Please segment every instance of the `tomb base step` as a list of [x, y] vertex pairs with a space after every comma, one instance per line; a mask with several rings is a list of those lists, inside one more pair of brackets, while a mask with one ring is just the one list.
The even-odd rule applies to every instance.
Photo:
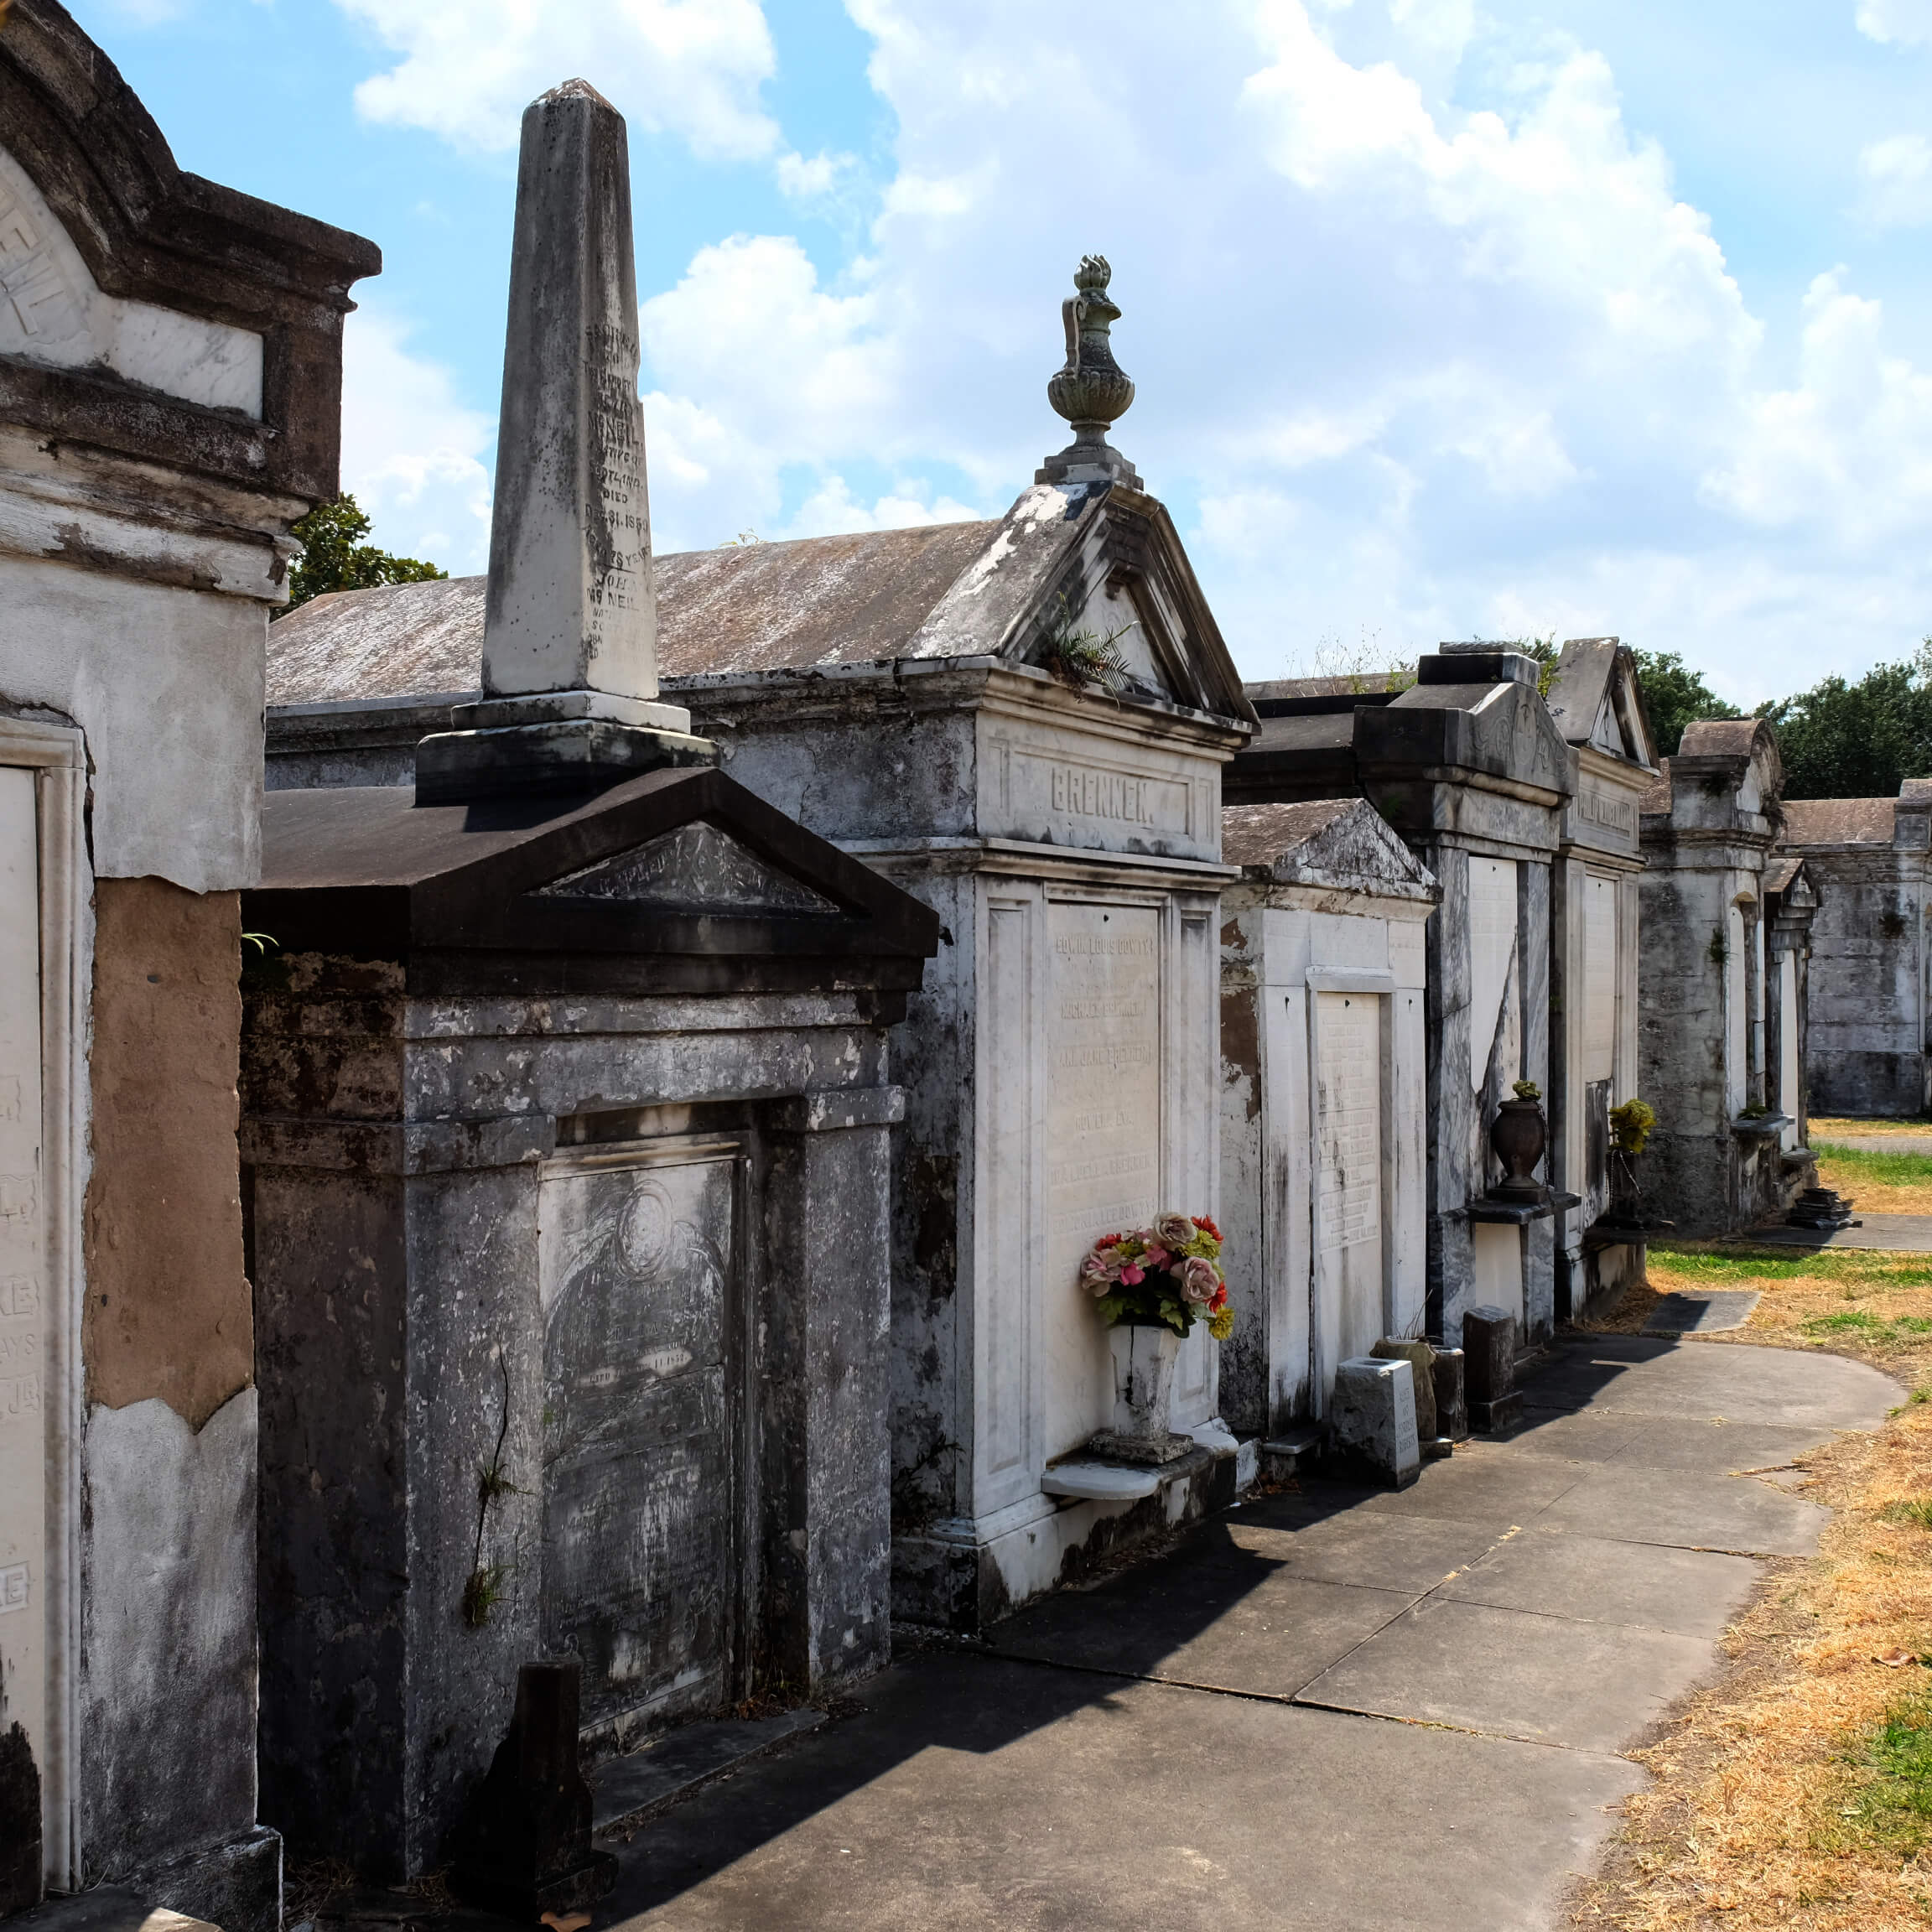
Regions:
[[694, 1722], [678, 1726], [642, 1749], [605, 1760], [589, 1774], [593, 1788], [593, 1830], [599, 1834], [625, 1832], [695, 1790], [823, 1726], [824, 1712], [803, 1707], [762, 1718]]
[[[1234, 1502], [1240, 1456], [1196, 1446], [1174, 1462], [1140, 1470], [1114, 1465], [1117, 1478], [1153, 1479], [1150, 1493], [1116, 1498], [1046, 1494], [979, 1522], [958, 1518], [895, 1538], [893, 1547], [893, 1616], [896, 1623], [973, 1636], [1046, 1591], [1081, 1580], [1099, 1560], [1152, 1540]], [[1080, 1468], [1078, 1457], [1058, 1469]]]

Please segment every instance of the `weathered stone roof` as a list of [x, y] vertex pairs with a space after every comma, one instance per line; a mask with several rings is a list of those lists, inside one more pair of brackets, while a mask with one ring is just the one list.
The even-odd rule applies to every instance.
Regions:
[[[1121, 488], [1034, 486], [1001, 519], [737, 546], [656, 557], [659, 673], [667, 680], [987, 655], [1024, 656], [1062, 596], [1077, 611], [1101, 584], [1134, 579], [1152, 673], [1159, 673], [1178, 704], [1238, 719], [1251, 716], [1249, 703], [1165, 510], [1157, 501]], [[272, 626], [267, 653], [267, 703], [272, 706], [377, 700], [480, 688], [486, 579], [478, 577], [336, 594], [314, 600]]]
[[1785, 801], [1783, 844], [1787, 847], [1849, 844], [1868, 844], [1889, 846], [1893, 843], [1896, 799], [1889, 797]]
[[1369, 803], [1358, 797], [1317, 801], [1234, 805], [1223, 808], [1223, 860], [1277, 883], [1344, 888], [1372, 895], [1435, 901], [1441, 896], [1436, 881]]
[[1767, 722], [1759, 719], [1702, 719], [1686, 725], [1679, 748], [1680, 756], [1727, 756], [1748, 757], [1753, 755], [1760, 733], [1774, 735]]
[[1394, 691], [1412, 673], [1400, 667], [1338, 675], [1251, 682], [1244, 687], [1249, 697], [1256, 702], [1352, 696], [1366, 699]]
[[1644, 790], [1639, 799], [1639, 814], [1668, 814], [1672, 806], [1671, 761], [1667, 757], [1660, 760], [1659, 775]]
[[[901, 657], [936, 605], [999, 525], [975, 522], [742, 546], [657, 557], [659, 672], [667, 678], [733, 670], [802, 669]], [[267, 702], [273, 706], [480, 689], [486, 579], [482, 575], [319, 596], [275, 624], [269, 637]]]

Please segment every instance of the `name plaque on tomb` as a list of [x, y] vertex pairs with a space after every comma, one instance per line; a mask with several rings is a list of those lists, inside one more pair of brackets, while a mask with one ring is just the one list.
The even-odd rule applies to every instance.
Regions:
[[979, 805], [982, 832], [1089, 849], [1138, 852], [1210, 860], [1218, 855], [1218, 790], [1213, 770], [1206, 762], [1168, 747], [1126, 746], [1100, 738], [1036, 726], [1028, 721], [1004, 719], [986, 740]]
[[1080, 1259], [1098, 1235], [1145, 1223], [1161, 1209], [1161, 914], [1155, 907], [1056, 902], [1051, 906], [1048, 1034], [1046, 1329], [1050, 1374], [1047, 1394], [1047, 1453], [1062, 1453], [1109, 1423], [1112, 1413], [1105, 1335], [1077, 1277]]
[[44, 1771], [46, 1743], [45, 1677], [45, 1302], [40, 1164], [41, 1075], [35, 776], [29, 770], [0, 766], [0, 1685], [4, 1686], [4, 1722], [19, 1722]]

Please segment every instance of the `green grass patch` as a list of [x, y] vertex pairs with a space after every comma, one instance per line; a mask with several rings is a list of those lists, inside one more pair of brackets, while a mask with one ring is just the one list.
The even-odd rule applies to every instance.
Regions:
[[1857, 1789], [1841, 1808], [1842, 1822], [1852, 1827], [1852, 1836], [1907, 1859], [1932, 1846], [1932, 1686], [1918, 1690], [1890, 1707], [1883, 1720], [1860, 1739], [1846, 1756], [1860, 1776]]
[[1932, 1333], [1932, 1318], [1913, 1317], [1888, 1318], [1863, 1311], [1849, 1310], [1807, 1320], [1800, 1325], [1805, 1332], [1817, 1334], [1857, 1334], [1873, 1341], [1889, 1343]]
[[1836, 1174], [1856, 1183], [1861, 1181], [1874, 1184], [1910, 1185], [1932, 1185], [1932, 1156], [1912, 1152], [1892, 1152], [1852, 1148], [1820, 1139], [1813, 1139], [1813, 1150], [1828, 1161]]
[[1914, 1526], [1932, 1531], [1932, 1498], [1915, 1498], [1891, 1504], [1880, 1512], [1881, 1519], [1888, 1522]]
[[1810, 1279], [1870, 1282], [1877, 1286], [1917, 1287], [1932, 1285], [1932, 1257], [1855, 1249], [1808, 1251], [1794, 1254], [1758, 1249], [1689, 1249], [1654, 1243], [1649, 1251], [1652, 1262], [1671, 1274], [1714, 1283], [1732, 1281], [1746, 1287], [1755, 1282]]

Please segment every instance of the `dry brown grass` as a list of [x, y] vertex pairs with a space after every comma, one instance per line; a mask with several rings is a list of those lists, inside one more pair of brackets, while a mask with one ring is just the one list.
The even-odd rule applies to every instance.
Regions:
[[1862, 1212], [1874, 1213], [1932, 1214], [1932, 1159], [1908, 1146], [1895, 1154], [1876, 1149], [1834, 1147], [1831, 1144], [1847, 1135], [1894, 1140], [1932, 1138], [1932, 1123], [1815, 1117], [1809, 1124], [1808, 1140], [1818, 1154], [1818, 1183], [1853, 1199]]
[[[1803, 1460], [1806, 1495], [1836, 1511], [1815, 1560], [1773, 1562], [1754, 1603], [1726, 1634], [1722, 1676], [1691, 1698], [1636, 1757], [1656, 1782], [1625, 1806], [1621, 1832], [1602, 1874], [1580, 1893], [1571, 1924], [1630, 1932], [1883, 1932], [1932, 1925], [1932, 1670], [1916, 1659], [1932, 1657], [1932, 1400], [1914, 1400], [1874, 1435], [1847, 1435]], [[1660, 1289], [1758, 1285], [1763, 1296], [1751, 1324], [1730, 1340], [1854, 1354], [1932, 1394], [1932, 1256], [1836, 1252], [1806, 1257], [1687, 1243], [1652, 1253], [1651, 1290], [1633, 1292], [1614, 1327], [1639, 1327]], [[1904, 1653], [1914, 1660], [1893, 1669], [1875, 1659]]]

